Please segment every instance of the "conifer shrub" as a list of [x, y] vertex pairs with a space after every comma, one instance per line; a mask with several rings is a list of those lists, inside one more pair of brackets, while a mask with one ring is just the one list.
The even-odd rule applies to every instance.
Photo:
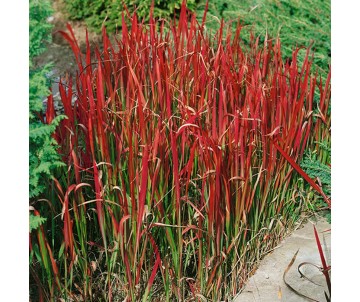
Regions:
[[[210, 0], [208, 5], [209, 13], [206, 26], [214, 30], [218, 30], [222, 17], [226, 22], [233, 21], [238, 21], [244, 26], [243, 33], [243, 38], [247, 43], [250, 39], [250, 32], [263, 39], [267, 33], [269, 38], [275, 38], [280, 37], [282, 45], [282, 52], [284, 60], [292, 58], [292, 53], [296, 47], [308, 47], [312, 45], [314, 51], [313, 66], [313, 72], [317, 71], [322, 74], [325, 78], [328, 71], [331, 60], [331, 36], [330, 32], [331, 22], [331, 5], [330, 0], [303, 0], [299, 1], [293, 0], [244, 0], [240, 1], [236, 0]], [[196, 10], [200, 19], [206, 4], [206, 0], [201, 0], [197, 6]], [[300, 50], [298, 57], [299, 62], [302, 63], [306, 54], [306, 50]]]

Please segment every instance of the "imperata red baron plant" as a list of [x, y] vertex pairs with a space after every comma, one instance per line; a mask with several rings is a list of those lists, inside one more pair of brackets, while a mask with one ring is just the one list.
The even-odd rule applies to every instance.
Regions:
[[[40, 246], [43, 264], [48, 263], [43, 275], [38, 271], [37, 283], [41, 297], [66, 297], [75, 301], [216, 301], [229, 299], [239, 291], [257, 259], [273, 246], [288, 224], [290, 212], [301, 211], [301, 204], [296, 197], [296, 182], [300, 175], [314, 187], [330, 205], [330, 201], [319, 185], [302, 171], [298, 164], [306, 149], [315, 147], [316, 140], [330, 142], [330, 73], [325, 83], [310, 73], [311, 61], [309, 48], [303, 66], [297, 66], [298, 49], [294, 50], [291, 64], [282, 60], [280, 41], [266, 38], [260, 46], [259, 39], [253, 38], [250, 45], [242, 44], [240, 23], [234, 34], [224, 22], [214, 37], [206, 31], [206, 10], [201, 25], [183, 4], [178, 22], [155, 21], [151, 16], [149, 24], [142, 23], [134, 16], [123, 15], [122, 31], [111, 44], [104, 28], [101, 49], [97, 47], [92, 57], [88, 41], [85, 54], [81, 53], [71, 28], [61, 34], [70, 43], [78, 64], [78, 73], [74, 79], [60, 85], [60, 93], [66, 119], [62, 121], [55, 135], [60, 147], [59, 151], [68, 167], [60, 177], [54, 178], [52, 206], [55, 212], [56, 238], [51, 245], [44, 228], [40, 228], [34, 242]], [[51, 95], [48, 100], [46, 120], [49, 124], [56, 115]], [[320, 96], [318, 102], [314, 101], [315, 90]]]

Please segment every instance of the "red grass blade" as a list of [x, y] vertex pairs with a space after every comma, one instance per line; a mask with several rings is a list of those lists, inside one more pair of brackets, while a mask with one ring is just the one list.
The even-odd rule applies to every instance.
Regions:
[[47, 99], [47, 103], [46, 118], [46, 122], [47, 124], [51, 124], [55, 116], [55, 112], [53, 99], [53, 95], [51, 94], [50, 94]]
[[148, 146], [145, 146], [144, 155], [143, 154], [142, 165], [141, 182], [139, 198], [139, 203], [137, 221], [137, 243], [135, 251], [135, 255], [136, 254], [140, 240], [140, 235], [142, 222], [144, 214], [145, 200], [147, 191], [148, 169], [149, 168], [148, 161], [149, 153]]
[[321, 243], [319, 239], [318, 233], [316, 229], [315, 225], [313, 225], [314, 231], [315, 236], [317, 245], [319, 252], [320, 257], [322, 264], [323, 269], [323, 273], [326, 279], [327, 284], [330, 296], [331, 296], [331, 284], [330, 277], [328, 272], [330, 268], [331, 267], [327, 266], [326, 260], [322, 249]]
[[328, 204], [329, 208], [331, 208], [331, 203], [330, 199], [326, 196], [320, 187], [315, 183], [313, 179], [311, 179], [299, 165], [282, 149], [278, 144], [273, 141], [272, 142], [275, 147], [284, 157], [299, 174], [322, 196], [327, 204]]
[[152, 267], [152, 272], [147, 284], [144, 297], [143, 296], [143, 301], [146, 301], [148, 294], [151, 288], [156, 276], [158, 270], [160, 265], [161, 265], [161, 261], [160, 254], [158, 248], [154, 239], [150, 233], [148, 233], [147, 236], [149, 236], [150, 241], [153, 248], [153, 250], [156, 256], [156, 260], [153, 269]]

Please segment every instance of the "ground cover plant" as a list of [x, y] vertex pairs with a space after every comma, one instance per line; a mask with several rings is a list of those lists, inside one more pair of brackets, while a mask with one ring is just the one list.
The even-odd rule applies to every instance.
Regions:
[[[328, 137], [327, 140], [314, 142], [316, 144], [312, 152], [309, 148], [306, 153], [301, 162], [301, 167], [311, 178], [316, 179], [321, 186], [323, 191], [327, 196], [331, 196], [331, 156], [330, 141], [330, 137]], [[311, 211], [318, 211], [322, 209], [325, 209], [323, 213], [329, 223], [331, 223], [331, 211], [326, 210], [326, 203], [324, 199], [320, 196], [309, 191], [308, 195], [308, 199], [313, 201], [308, 204], [308, 209]]]
[[[273, 38], [280, 37], [282, 45], [282, 51], [284, 58], [291, 58], [294, 48], [303, 46], [307, 47], [312, 44], [314, 52], [313, 64], [316, 69], [326, 77], [331, 57], [331, 38], [330, 34], [331, 20], [331, 4], [329, 0], [304, 0], [300, 1], [292, 0], [280, 0], [276, 1], [272, 0], [244, 0], [240, 1], [234, 0], [214, 0], [209, 2], [209, 14], [206, 25], [210, 28], [215, 29], [219, 28], [221, 19], [228, 21], [234, 21], [239, 20], [244, 27], [243, 34], [243, 40], [249, 41], [250, 31], [256, 35], [264, 38], [266, 34]], [[206, 0], [201, 0], [197, 6], [196, 10], [201, 16], [206, 4]], [[306, 54], [306, 50], [299, 51], [298, 60], [302, 63]]]
[[[78, 63], [78, 75], [59, 85], [65, 116], [53, 137], [60, 146], [59, 152], [66, 167], [53, 178], [47, 201], [34, 208], [34, 216], [49, 214], [51, 218], [41, 224], [31, 239], [30, 249], [35, 255], [29, 264], [37, 285], [39, 300], [52, 300], [56, 297], [76, 301], [215, 301], [229, 299], [237, 294], [259, 258], [273, 247], [308, 201], [298, 186], [300, 176], [322, 195], [329, 208], [332, 204], [319, 185], [299, 165], [306, 149], [316, 147], [318, 141], [330, 141], [330, 73], [324, 83], [311, 73], [310, 48], [301, 66], [297, 64], [298, 48], [293, 52], [291, 62], [282, 60], [280, 40], [267, 39], [261, 44], [253, 35], [247, 48], [241, 38], [241, 26], [234, 32], [223, 23], [214, 38], [205, 30], [206, 12], [201, 23], [183, 5], [178, 22], [155, 22], [152, 11], [148, 24], [139, 21], [136, 15], [123, 15], [121, 35], [113, 45], [103, 29], [103, 44], [92, 53], [88, 43], [86, 53], [82, 54], [70, 26], [62, 35], [70, 44]], [[59, 117], [49, 95], [45, 121], [49, 124]], [[314, 106], [315, 90], [320, 95], [319, 102]]]

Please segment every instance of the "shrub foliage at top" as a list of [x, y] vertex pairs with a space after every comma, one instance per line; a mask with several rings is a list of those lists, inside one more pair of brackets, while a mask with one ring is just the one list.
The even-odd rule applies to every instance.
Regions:
[[[147, 21], [149, 20], [149, 13], [152, 1], [153, 0], [74, 0], [65, 0], [66, 7], [66, 11], [69, 15], [69, 18], [75, 20], [85, 20], [88, 25], [96, 32], [100, 32], [103, 24], [104, 24], [109, 32], [113, 31], [120, 28], [122, 17], [122, 13], [128, 13], [133, 14], [135, 10], [138, 17]], [[183, 0], [154, 0], [154, 17], [159, 18], [167, 18], [172, 17], [175, 11], [180, 9]], [[194, 9], [196, 0], [189, 0], [187, 3], [188, 8]], [[124, 11], [124, 5], [126, 5], [128, 11]]]
[[30, 0], [29, 5], [29, 54], [30, 60], [36, 56], [42, 53], [46, 48], [46, 42], [51, 42], [51, 37], [50, 33], [52, 25], [46, 22], [47, 17], [49, 17], [52, 13], [51, 2], [46, 0]]

